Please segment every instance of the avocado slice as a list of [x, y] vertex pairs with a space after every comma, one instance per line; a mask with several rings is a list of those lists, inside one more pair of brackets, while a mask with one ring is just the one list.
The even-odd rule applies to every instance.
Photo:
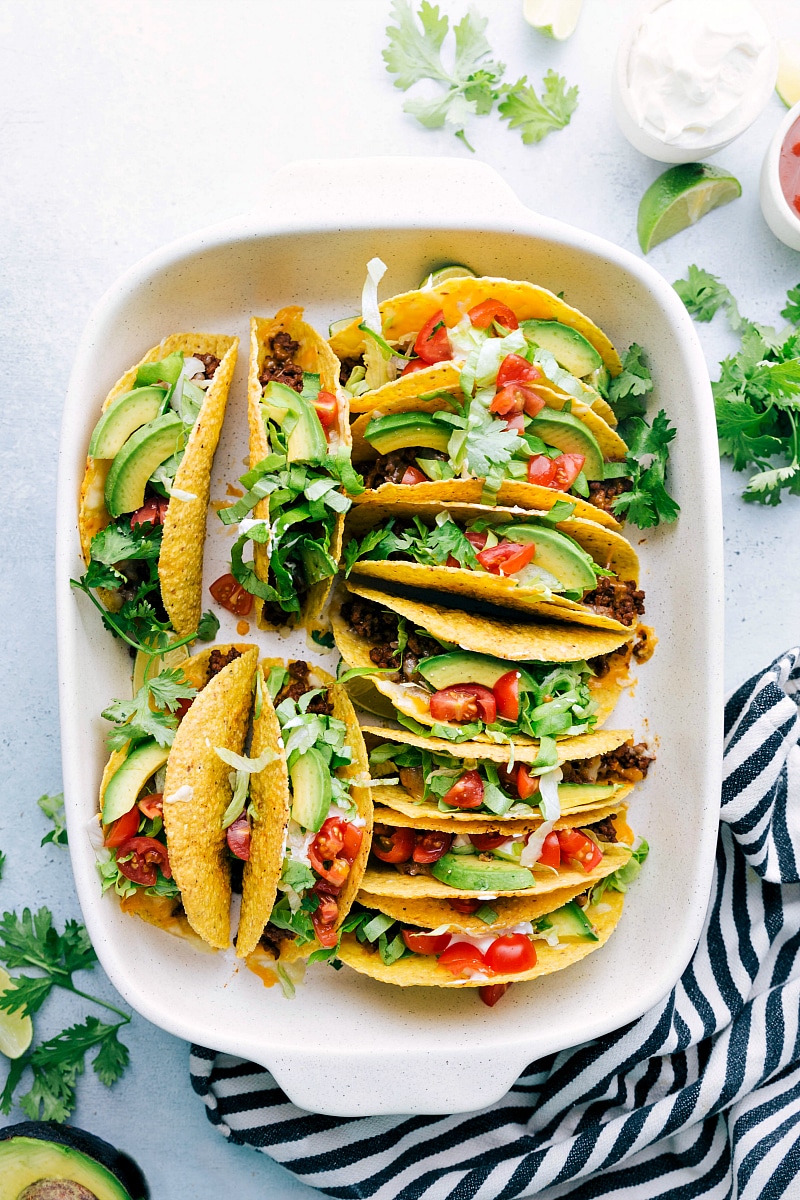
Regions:
[[289, 771], [292, 785], [293, 800], [291, 814], [292, 818], [307, 831], [318, 832], [327, 817], [332, 798], [332, 792], [329, 768], [321, 753], [312, 746], [308, 751], [298, 756]]
[[147, 781], [166, 764], [169, 754], [169, 747], [162, 747], [153, 739], [149, 739], [134, 748], [110, 779], [104, 794], [102, 821], [107, 825], [132, 809]]
[[534, 542], [536, 549], [534, 560], [516, 577], [523, 586], [527, 581], [525, 576], [535, 576], [536, 568], [547, 572], [558, 580], [563, 591], [585, 591], [593, 589], [597, 584], [591, 557], [571, 539], [558, 531], [541, 526], [523, 525], [513, 527], [508, 536], [511, 541], [523, 544]]
[[135, 511], [144, 503], [145, 488], [150, 477], [159, 465], [179, 451], [184, 428], [183, 422], [175, 414], [167, 413], [147, 423], [130, 436], [115, 457], [106, 480], [105, 491], [106, 506], [112, 517]]
[[162, 360], [142, 364], [138, 369], [135, 384], [137, 388], [165, 382], [171, 387], [178, 381], [183, 366], [184, 356], [182, 352], [176, 351]]
[[[95, 1135], [77, 1127], [52, 1121], [28, 1121], [0, 1128], [0, 1181], [12, 1183], [9, 1195], [16, 1198], [18, 1194], [13, 1185], [22, 1189], [54, 1178], [58, 1181], [65, 1179], [91, 1190], [88, 1195], [104, 1200], [151, 1200], [149, 1189], [141, 1170], [131, 1157]], [[85, 1165], [83, 1160], [88, 1160], [90, 1175], [80, 1174]], [[27, 1169], [35, 1173], [30, 1183], [23, 1172]], [[111, 1176], [110, 1190], [101, 1190], [109, 1183], [101, 1171]], [[44, 1156], [50, 1150], [56, 1151], [56, 1156], [45, 1161]], [[42, 1164], [45, 1175], [37, 1174], [37, 1164]], [[58, 1155], [58, 1151], [68, 1151], [70, 1159]]]
[[577, 939], [587, 941], [599, 941], [592, 925], [579, 905], [573, 900], [553, 912], [548, 914], [541, 924], [540, 928], [555, 930], [559, 939]]
[[446, 424], [435, 420], [432, 415], [415, 412], [407, 412], [387, 415], [370, 421], [364, 433], [364, 439], [380, 454], [386, 454], [406, 447], [421, 447], [446, 452], [452, 431]]
[[585, 459], [583, 471], [588, 480], [602, 480], [604, 467], [602, 451], [594, 436], [584, 423], [569, 412], [546, 408], [526, 424], [526, 433], [533, 434], [544, 440], [546, 444], [554, 447], [565, 453], [575, 453], [583, 455]]
[[586, 784], [560, 783], [558, 787], [558, 796], [564, 811], [569, 811], [574, 808], [597, 804], [613, 798], [621, 785], [615, 783], [599, 784]]
[[287, 462], [318, 462], [325, 457], [328, 451], [327, 441], [315, 408], [309, 399], [283, 384], [272, 381], [265, 388], [262, 403], [270, 419], [283, 429], [285, 423], [288, 432], [287, 441]]
[[3, 1187], [3, 1195], [12, 1200], [48, 1200], [57, 1196], [61, 1200], [132, 1200], [131, 1194], [111, 1171], [79, 1150], [68, 1146], [27, 1137], [14, 1137], [0, 1143], [0, 1177]]
[[483, 860], [479, 856], [470, 854], [462, 855], [447, 853], [430, 867], [432, 875], [441, 882], [458, 889], [472, 891], [503, 891], [522, 890], [535, 887], [535, 878], [530, 870], [499, 859]]
[[509, 671], [517, 668], [518, 664], [466, 651], [454, 651], [449, 653], [421, 660], [418, 669], [423, 678], [437, 691], [457, 684], [474, 683], [490, 688], [504, 675]]
[[602, 367], [603, 361], [599, 353], [583, 335], [573, 328], [560, 322], [531, 319], [521, 323], [527, 338], [554, 356], [559, 365], [576, 377], [581, 378]]
[[133, 432], [158, 417], [162, 410], [166, 390], [155, 387], [141, 387], [119, 397], [105, 410], [93, 431], [88, 450], [90, 458], [113, 459]]

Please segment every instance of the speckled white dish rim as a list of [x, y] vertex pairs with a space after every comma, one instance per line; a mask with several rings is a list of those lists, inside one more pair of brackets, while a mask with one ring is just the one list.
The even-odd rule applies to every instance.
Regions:
[[[689, 317], [671, 287], [647, 264], [609, 242], [534, 213], [485, 165], [457, 160], [382, 158], [288, 165], [250, 213], [172, 243], [135, 265], [104, 295], [84, 330], [72, 372], [62, 427], [56, 559], [60, 702], [64, 782], [72, 863], [84, 919], [103, 966], [120, 993], [140, 1014], [175, 1035], [266, 1065], [295, 1104], [312, 1111], [349, 1117], [385, 1113], [451, 1113], [476, 1110], [499, 1099], [530, 1061], [605, 1033], [637, 1018], [667, 994], [690, 959], [705, 917], [714, 857], [721, 775], [723, 610], [722, 523], [716, 431], [706, 366]], [[641, 556], [648, 615], [661, 640], [653, 660], [639, 669], [636, 696], [625, 694], [609, 726], [632, 729], [656, 743], [659, 761], [631, 803], [630, 820], [651, 844], [650, 859], [628, 898], [622, 922], [606, 947], [571, 968], [539, 981], [515, 986], [493, 1010], [483, 1006], [475, 990], [396, 988], [321, 964], [311, 968], [292, 1002], [237, 963], [233, 953], [208, 954], [122, 913], [113, 896], [102, 897], [85, 826], [93, 814], [105, 756], [102, 711], [112, 697], [130, 694], [130, 658], [103, 629], [96, 610], [68, 584], [82, 570], [76, 526], [76, 506], [88, 441], [104, 395], [119, 375], [167, 333], [192, 329], [240, 336], [240, 357], [212, 482], [212, 499], [240, 474], [247, 451], [245, 387], [249, 317], [299, 302], [319, 326], [357, 311], [367, 260], [377, 253], [388, 265], [382, 296], [414, 287], [433, 266], [463, 262], [481, 274], [533, 280], [550, 288], [595, 319], [621, 350], [635, 340], [646, 348], [656, 385], [649, 413], [664, 405], [676, 426], [670, 485], [683, 510], [677, 524], [652, 531], [628, 530]], [[225, 570], [231, 536], [210, 511], [203, 588]], [[302, 636], [257, 635], [264, 652], [327, 661]], [[223, 615], [219, 641], [235, 636], [233, 619]]]

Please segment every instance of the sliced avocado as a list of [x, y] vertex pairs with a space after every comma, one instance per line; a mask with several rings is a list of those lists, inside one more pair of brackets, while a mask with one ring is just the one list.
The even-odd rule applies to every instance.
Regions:
[[594, 436], [585, 424], [571, 413], [545, 408], [526, 425], [526, 433], [533, 434], [541, 438], [546, 444], [554, 447], [565, 453], [575, 453], [583, 455], [585, 459], [583, 471], [588, 480], [603, 480], [603, 454]]
[[536, 549], [534, 560], [515, 577], [524, 585], [527, 581], [526, 576], [534, 576], [537, 568], [547, 572], [558, 580], [563, 591], [584, 591], [593, 589], [597, 584], [591, 557], [571, 539], [558, 531], [541, 526], [525, 525], [515, 525], [508, 535], [511, 541], [522, 543], [534, 542]]
[[306, 830], [315, 832], [319, 831], [327, 816], [332, 798], [332, 791], [329, 767], [320, 752], [313, 747], [297, 758], [290, 770], [293, 798], [291, 814], [293, 819]]
[[444, 423], [435, 420], [433, 415], [415, 412], [392, 414], [370, 421], [364, 433], [365, 440], [380, 454], [386, 454], [406, 447], [423, 447], [446, 452], [452, 430]]
[[592, 925], [579, 905], [573, 900], [553, 912], [548, 914], [540, 927], [555, 930], [559, 939], [575, 939], [593, 941], [600, 940]]
[[484, 860], [476, 855], [459, 855], [448, 853], [431, 865], [431, 873], [439, 881], [461, 890], [476, 891], [502, 891], [523, 890], [535, 887], [535, 878], [530, 870], [498, 859]]
[[131, 1195], [111, 1171], [82, 1152], [69, 1146], [27, 1137], [14, 1137], [0, 1144], [0, 1178], [3, 1188], [2, 1195], [10, 1200], [132, 1200]]
[[184, 429], [183, 422], [175, 414], [167, 413], [149, 422], [140, 428], [129, 437], [115, 457], [106, 480], [105, 491], [106, 506], [112, 517], [135, 511], [144, 503], [145, 488], [150, 477], [159, 465], [179, 451]]
[[573, 328], [560, 322], [530, 319], [522, 323], [522, 328], [529, 339], [551, 353], [559, 364], [573, 375], [579, 378], [587, 375], [603, 366], [603, 361], [599, 353], [583, 335]]
[[154, 739], [149, 739], [133, 749], [111, 778], [104, 792], [102, 822], [107, 825], [132, 809], [147, 781], [166, 764], [169, 754], [169, 747], [160, 747]]
[[135, 388], [166, 382], [171, 386], [175, 384], [180, 376], [184, 360], [183, 352], [175, 351], [164, 359], [150, 363], [146, 363], [139, 367], [136, 378]]
[[418, 668], [421, 675], [437, 691], [457, 684], [474, 683], [490, 688], [506, 673], [515, 668], [516, 664], [495, 658], [466, 651], [456, 651], [421, 660]]
[[266, 386], [262, 402], [271, 420], [281, 427], [286, 426], [288, 431], [287, 444], [287, 462], [318, 462], [326, 456], [328, 449], [327, 441], [314, 405], [309, 399], [283, 384], [273, 381]]
[[601, 803], [613, 797], [619, 789], [621, 785], [615, 783], [599, 784], [588, 784], [562, 783], [558, 786], [558, 795], [563, 811], [569, 811], [575, 808]]
[[162, 409], [166, 391], [156, 387], [141, 387], [119, 397], [105, 410], [93, 431], [88, 450], [89, 457], [104, 459], [113, 459], [133, 432], [158, 417]]

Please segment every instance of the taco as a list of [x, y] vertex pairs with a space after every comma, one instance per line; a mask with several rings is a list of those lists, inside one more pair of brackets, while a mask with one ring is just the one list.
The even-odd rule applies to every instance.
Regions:
[[[238, 348], [237, 338], [218, 335], [177, 334], [167, 337], [114, 385], [104, 402], [102, 414], [92, 434], [80, 498], [79, 531], [83, 556], [88, 568], [80, 584], [86, 591], [95, 587], [106, 608], [114, 613], [124, 607], [133, 626], [143, 625], [142, 638], [145, 642], [156, 620], [185, 638], [196, 630], [200, 621], [203, 554], [212, 465], [221, 430]], [[154, 619], [145, 622], [142, 605]]]
[[458, 606], [462, 597], [521, 612], [532, 618], [547, 617], [621, 631], [635, 624], [644, 611], [644, 593], [638, 589], [638, 557], [626, 539], [612, 530], [574, 516], [572, 503], [555, 499], [546, 509], [523, 512], [517, 509], [432, 502], [419, 504], [412, 501], [391, 506], [360, 504], [349, 515], [345, 530], [344, 564], [355, 583], [367, 578], [385, 582], [400, 593], [405, 588], [448, 594], [448, 602]]
[[[241, 499], [218, 513], [225, 525], [244, 522], [232, 551], [232, 575], [241, 587], [255, 596], [255, 615], [261, 628], [277, 628], [292, 624], [309, 625], [319, 616], [339, 564], [344, 514], [351, 504], [341, 489], [363, 490], [350, 464], [350, 435], [347, 396], [338, 386], [339, 363], [324, 340], [303, 320], [301, 307], [282, 308], [273, 319], [252, 318], [248, 395], [251, 470], [241, 478], [247, 491]], [[243, 562], [243, 548], [252, 538], [254, 562]]]
[[283, 746], [280, 762], [251, 777], [250, 802], [243, 815], [250, 825], [249, 858], [245, 866], [241, 917], [236, 954], [247, 958], [260, 942], [283, 957], [287, 948], [326, 959], [334, 956], [340, 928], [356, 896], [367, 862], [372, 834], [372, 808], [367, 786], [369, 763], [357, 719], [347, 695], [324, 670], [301, 661], [266, 660], [262, 663], [261, 714], [252, 750], [277, 742]]
[[453, 742], [471, 741], [536, 745], [547, 739], [587, 734], [607, 720], [629, 678], [631, 647], [624, 634], [578, 626], [521, 625], [389, 596], [350, 584], [348, 593], [338, 590], [331, 604], [331, 621], [336, 645], [347, 667], [369, 676], [376, 689], [391, 700], [401, 724], [424, 737], [429, 729], [434, 737]]
[[222, 756], [241, 755], [247, 729], [251, 702], [251, 685], [257, 659], [256, 647], [221, 646], [205, 650], [182, 664], [183, 677], [198, 693], [184, 710], [171, 745], [162, 745], [153, 737], [132, 742], [112, 754], [101, 779], [99, 820], [104, 828], [97, 856], [104, 890], [113, 887], [121, 899], [123, 909], [171, 932], [199, 939], [217, 949], [229, 945], [230, 867], [220, 820], [231, 799], [230, 766]]
[[[617, 419], [601, 392], [622, 366], [612, 344], [592, 322], [550, 293], [529, 283], [495, 279], [460, 278], [391, 299], [360, 322], [357, 318], [331, 339], [331, 345], [343, 363], [343, 378], [353, 412], [362, 414], [353, 425], [353, 455], [371, 491], [390, 484], [422, 486], [425, 500], [439, 495], [428, 483], [452, 482], [448, 497], [461, 501], [538, 506], [533, 488], [569, 491], [599, 507], [601, 523], [616, 525], [612, 501], [628, 487], [627, 446], [613, 428]], [[466, 484], [481, 480], [479, 496]], [[395, 378], [398, 365], [404, 364], [402, 377]]]

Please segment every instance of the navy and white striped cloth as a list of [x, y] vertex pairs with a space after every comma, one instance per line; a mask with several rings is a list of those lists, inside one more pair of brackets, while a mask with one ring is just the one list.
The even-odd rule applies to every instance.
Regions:
[[267, 1070], [195, 1045], [191, 1058], [192, 1084], [206, 1104], [208, 1118], [228, 1140], [268, 1153], [306, 1183], [333, 1197], [384, 1200], [504, 1200], [516, 1197], [634, 1200], [769, 1200], [800, 1196], [800, 761], [800, 648], [795, 648], [740, 688], [727, 703], [723, 795], [714, 882], [705, 926], [692, 962], [667, 1000], [632, 1024], [583, 1046], [544, 1058], [530, 1065], [505, 1098], [481, 1112], [451, 1116], [333, 1118], [307, 1113], [290, 1104]]

